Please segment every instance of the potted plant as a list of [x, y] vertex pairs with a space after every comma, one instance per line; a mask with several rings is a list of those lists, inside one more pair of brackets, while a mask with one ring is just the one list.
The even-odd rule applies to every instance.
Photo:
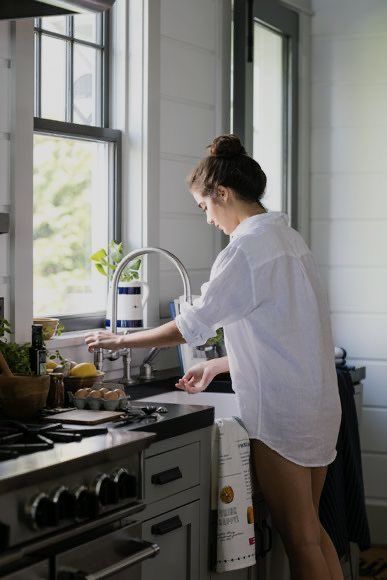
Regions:
[[0, 321], [0, 349], [12, 373], [20, 375], [32, 375], [29, 357], [29, 350], [30, 344], [28, 343], [19, 344], [9, 341], [12, 331], [9, 323], [5, 318]]
[[216, 332], [216, 336], [211, 338], [207, 340], [206, 345], [210, 346], [214, 346], [218, 357], [222, 357], [227, 355], [226, 348], [225, 350], [224, 337], [223, 328], [218, 328]]
[[[142, 258], [137, 258], [126, 266], [121, 275], [117, 291], [117, 330], [131, 328], [140, 328], [144, 326], [143, 321], [143, 308], [149, 295], [149, 288], [147, 284], [139, 280], [140, 276], [140, 270], [142, 262]], [[119, 243], [113, 240], [109, 244], [107, 248], [102, 248], [94, 253], [90, 258], [100, 274], [107, 277], [110, 284], [117, 266], [124, 257], [123, 248], [123, 242]], [[109, 289], [106, 320], [105, 327], [110, 330], [111, 322], [111, 292]]]
[[226, 352], [224, 344], [224, 340], [223, 329], [219, 328], [216, 332], [216, 336], [208, 339], [204, 345], [199, 346], [195, 347], [199, 350], [204, 351], [205, 355], [207, 359], [213, 359], [213, 358], [226, 356]]
[[12, 418], [28, 418], [32, 416], [45, 406], [49, 389], [49, 384], [50, 380], [48, 375], [36, 376], [32, 374], [30, 363], [29, 354], [30, 343], [18, 344], [9, 340], [12, 332], [9, 322], [3, 318], [0, 322], [0, 351], [4, 358], [12, 374], [7, 375], [3, 372], [0, 376], [0, 404], [4, 412]]

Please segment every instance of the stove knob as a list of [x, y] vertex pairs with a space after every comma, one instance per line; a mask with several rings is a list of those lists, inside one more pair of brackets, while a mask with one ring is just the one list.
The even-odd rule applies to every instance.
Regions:
[[118, 503], [118, 487], [116, 483], [106, 474], [99, 474], [95, 480], [92, 488], [99, 500], [102, 506]]
[[80, 486], [74, 490], [75, 502], [75, 515], [77, 520], [91, 519], [97, 516], [99, 511], [98, 504], [98, 500], [96, 495], [85, 486]]
[[119, 499], [122, 500], [134, 497], [136, 497], [137, 493], [137, 482], [136, 477], [132, 475], [124, 468], [119, 468], [113, 472], [111, 476], [113, 481], [117, 484], [118, 490]]
[[58, 521], [58, 514], [56, 506], [46, 493], [41, 492], [34, 497], [32, 499], [26, 506], [25, 511], [28, 518], [34, 529], [42, 529], [48, 527], [57, 525]]
[[71, 520], [75, 518], [76, 514], [76, 499], [74, 494], [68, 488], [64, 486], [60, 486], [51, 493], [51, 498], [53, 502], [56, 506], [59, 520]]

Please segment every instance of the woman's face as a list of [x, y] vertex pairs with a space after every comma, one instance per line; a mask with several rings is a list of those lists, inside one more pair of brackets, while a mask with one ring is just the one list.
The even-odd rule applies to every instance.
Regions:
[[217, 195], [213, 194], [213, 195], [204, 196], [200, 193], [192, 190], [192, 194], [197, 204], [206, 214], [207, 223], [214, 226], [223, 231], [226, 235], [230, 235], [238, 224], [238, 222], [233, 213], [229, 190], [220, 186], [218, 189]]

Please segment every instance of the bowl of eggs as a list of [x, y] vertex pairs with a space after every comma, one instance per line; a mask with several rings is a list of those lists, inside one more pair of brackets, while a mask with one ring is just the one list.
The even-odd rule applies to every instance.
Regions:
[[124, 408], [128, 398], [126, 395], [124, 390], [119, 388], [111, 389], [107, 387], [96, 388], [88, 387], [80, 388], [71, 395], [72, 402], [74, 406], [80, 409], [103, 410], [107, 410], [112, 411]]

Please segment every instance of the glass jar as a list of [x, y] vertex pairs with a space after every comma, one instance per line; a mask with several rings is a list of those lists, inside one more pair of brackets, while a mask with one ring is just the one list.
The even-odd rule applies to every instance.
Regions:
[[47, 400], [47, 408], [60, 408], [64, 406], [64, 373], [50, 373], [50, 386], [48, 395]]

